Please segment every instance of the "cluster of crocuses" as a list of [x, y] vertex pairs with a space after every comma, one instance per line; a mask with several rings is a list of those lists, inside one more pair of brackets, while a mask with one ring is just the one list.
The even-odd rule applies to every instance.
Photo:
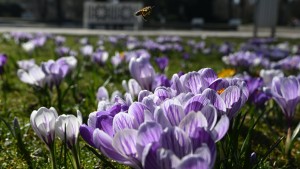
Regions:
[[275, 45], [269, 44], [276, 41], [273, 39], [253, 39], [244, 44], [242, 44], [239, 51], [227, 55], [222, 58], [224, 63], [228, 65], [235, 66], [240, 66], [245, 68], [260, 67], [267, 69], [273, 69], [294, 70], [299, 70], [300, 66], [300, 60], [298, 54], [298, 46], [291, 46], [286, 42]]
[[67, 57], [62, 57], [55, 61], [54, 60], [50, 60], [46, 62], [42, 62], [40, 66], [35, 64], [35, 60], [34, 59], [17, 61], [17, 63], [20, 69], [17, 71], [18, 76], [22, 82], [35, 86], [41, 87], [42, 88], [46, 86], [46, 85], [51, 88], [54, 86], [59, 86], [63, 79], [74, 70], [77, 64], [77, 60], [74, 56], [71, 56]]
[[5, 36], [7, 40], [8, 39], [13, 38], [15, 42], [15, 43], [20, 44], [25, 51], [29, 53], [32, 53], [35, 49], [36, 48], [44, 46], [47, 40], [53, 36], [50, 34], [42, 33], [38, 33], [34, 34], [23, 32], [11, 32], [10, 34]]
[[[205, 68], [198, 71], [191, 72], [184, 74], [174, 74], [170, 82], [170, 87], [160, 86], [154, 86], [155, 73], [147, 58], [141, 57], [137, 58], [132, 58], [129, 65], [129, 69], [133, 78], [128, 83], [124, 82], [124, 85], [127, 92], [123, 97], [119, 94], [113, 94], [114, 98], [109, 102], [108, 91], [103, 87], [99, 88], [97, 96], [99, 101], [98, 110], [90, 114], [87, 123], [80, 126], [80, 134], [87, 143], [98, 149], [106, 156], [120, 163], [128, 165], [135, 168], [213, 168], [217, 152], [215, 143], [222, 139], [227, 132], [230, 124], [230, 120], [234, 118], [248, 99], [249, 92], [245, 82], [238, 78], [225, 79], [217, 77], [216, 73], [211, 68]], [[133, 102], [135, 94], [137, 96], [137, 100]]]
[[55, 108], [51, 107], [50, 109], [42, 107], [37, 110], [34, 110], [31, 114], [30, 119], [30, 123], [33, 129], [39, 138], [45, 143], [48, 150], [50, 151], [52, 163], [52, 168], [56, 168], [55, 155], [55, 138], [56, 136], [62, 140], [65, 144], [72, 152], [74, 160], [74, 168], [80, 168], [80, 163], [78, 157], [78, 153], [76, 143], [77, 145], [77, 140], [79, 132], [79, 128], [82, 123], [82, 117], [81, 112], [77, 109], [77, 117], [73, 115], [66, 115], [64, 114], [59, 116]]

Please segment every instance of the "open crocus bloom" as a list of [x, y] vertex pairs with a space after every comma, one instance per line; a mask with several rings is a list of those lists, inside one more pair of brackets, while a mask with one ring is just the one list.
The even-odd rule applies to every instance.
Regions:
[[50, 149], [54, 141], [55, 137], [55, 123], [56, 119], [58, 116], [56, 111], [52, 106], [50, 109], [44, 108], [46, 107], [42, 107], [37, 110], [34, 110], [31, 115], [30, 117], [30, 121], [31, 125], [35, 132], [38, 136], [48, 147]]
[[224, 137], [229, 127], [229, 118], [225, 115], [218, 117], [217, 110], [204, 95], [195, 106], [194, 104], [192, 94], [183, 94], [173, 97], [171, 88], [160, 87], [153, 93], [145, 91], [140, 91], [139, 98], [143, 102], [134, 102], [125, 110], [119, 102], [109, 106], [104, 109], [90, 114], [88, 121], [88, 125], [81, 125], [80, 132], [85, 141], [94, 147], [99, 149], [103, 154], [112, 159], [135, 168], [169, 168], [173, 167], [184, 168], [190, 164], [196, 167], [213, 168], [216, 152], [215, 143]]

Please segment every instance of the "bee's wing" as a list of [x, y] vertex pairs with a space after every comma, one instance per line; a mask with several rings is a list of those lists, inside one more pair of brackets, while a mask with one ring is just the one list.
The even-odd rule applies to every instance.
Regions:
[[138, 16], [142, 14], [142, 11], [140, 10], [136, 12], [135, 15]]

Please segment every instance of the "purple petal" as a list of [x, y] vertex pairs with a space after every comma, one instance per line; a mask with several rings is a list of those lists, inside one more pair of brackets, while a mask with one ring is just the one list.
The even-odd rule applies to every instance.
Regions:
[[223, 138], [227, 132], [229, 128], [230, 123], [229, 118], [225, 115], [223, 115], [218, 122], [215, 127], [213, 131], [213, 134], [215, 142], [216, 142]]
[[210, 84], [209, 87], [210, 88], [216, 91], [217, 91], [221, 89], [225, 89], [229, 86], [229, 82], [225, 79], [220, 78], [218, 79], [217, 79]]
[[106, 156], [121, 163], [126, 163], [128, 160], [120, 154], [113, 148], [112, 143], [113, 141], [111, 137], [101, 130], [97, 129], [96, 129], [93, 134], [93, 141], [96, 147], [97, 148]]
[[163, 131], [161, 125], [156, 122], [145, 122], [139, 127], [137, 135], [137, 144], [144, 146], [148, 144], [149, 143], [154, 142], [158, 142], [160, 138], [160, 136]]
[[79, 130], [82, 137], [88, 144], [94, 147], [95, 147], [95, 145], [93, 141], [93, 136], [94, 128], [91, 127], [84, 124], [80, 126]]
[[192, 152], [192, 144], [190, 139], [186, 133], [184, 131], [177, 127], [166, 128], [165, 130], [161, 135], [160, 140], [161, 146], [166, 149], [172, 150], [177, 157], [181, 158], [188, 154]]
[[150, 143], [157, 142], [159, 141], [160, 137], [160, 136], [163, 131], [162, 126], [155, 122], [147, 122], [145, 123], [144, 123], [139, 127], [137, 135], [137, 141], [136, 139], [137, 144], [137, 148], [139, 156], [140, 158], [142, 155], [142, 153], [146, 145]]
[[158, 150], [159, 146], [157, 143], [151, 143], [147, 145], [144, 149], [142, 153], [142, 157], [141, 159], [143, 168], [146, 169], [154, 169], [159, 168], [157, 153], [157, 148]]
[[206, 97], [210, 100], [210, 102], [218, 111], [218, 113], [223, 114], [226, 112], [226, 105], [224, 101], [220, 96], [220, 95], [217, 94], [217, 92], [211, 89], [207, 88], [207, 89], [203, 91], [202, 95]]
[[137, 102], [135, 102], [131, 104], [128, 110], [128, 114], [132, 115], [135, 119], [137, 121], [138, 125], [142, 124], [144, 121], [144, 112], [147, 108], [144, 104]]
[[202, 79], [200, 74], [197, 72], [191, 72], [186, 75], [185, 80], [183, 83], [192, 93], [197, 94], [198, 94], [199, 88], [199, 87], [201, 88], [203, 84], [203, 79]]
[[176, 167], [176, 165], [177, 167], [180, 161], [178, 157], [170, 150], [166, 149], [159, 149], [157, 153], [158, 159], [158, 163], [160, 167], [158, 168], [165, 169], [172, 169]]
[[206, 117], [206, 119], [208, 124], [208, 128], [211, 130], [212, 130], [216, 123], [218, 117], [217, 115], [217, 111], [215, 107], [210, 104], [205, 106], [201, 109], [202, 114]]
[[220, 95], [224, 101], [226, 105], [227, 109], [227, 112], [226, 112], [229, 118], [233, 118], [234, 117], [241, 106], [241, 93], [240, 89], [236, 86], [230, 86]]
[[129, 129], [137, 129], [138, 127], [138, 125], [136, 121], [132, 115], [122, 112], [120, 113], [119, 113], [114, 117], [113, 122], [113, 127], [114, 133], [116, 133], [120, 130], [128, 128]]
[[161, 106], [164, 113], [167, 118], [172, 125], [177, 126], [183, 118], [185, 115], [183, 111], [183, 108], [180, 102], [176, 99], [168, 99], [170, 100], [166, 100]]
[[96, 126], [100, 126], [98, 127], [103, 130], [105, 132], [112, 137], [114, 135], [113, 126], [113, 117], [108, 115], [103, 115], [97, 118]]
[[213, 69], [209, 68], [204, 68], [198, 71], [198, 74], [199, 72], [201, 76], [207, 83], [207, 88], [208, 86], [208, 85], [214, 81], [216, 78], [217, 80], [217, 75], [214, 71]]
[[176, 74], [175, 73], [172, 77], [171, 81], [172, 85], [171, 83], [171, 88], [175, 90], [176, 92], [177, 90], [177, 94], [186, 92], [186, 90], [183, 86], [182, 82], [180, 80], [178, 75]]
[[170, 88], [162, 87], [157, 87], [154, 92], [155, 97], [155, 101], [154, 102], [158, 105], [162, 102], [168, 98], [172, 98], [172, 90], [171, 92]]
[[144, 97], [142, 101], [143, 104], [146, 105], [146, 106], [149, 110], [150, 112], [154, 112], [154, 111], [156, 107], [156, 105], [153, 100], [154, 95], [151, 95]]
[[186, 102], [184, 110], [185, 114], [188, 114], [190, 112], [196, 112], [201, 110], [205, 105], [209, 104], [210, 100], [203, 95], [199, 94], [197, 95], [196, 95], [189, 99], [187, 103]]
[[165, 115], [163, 111], [160, 107], [159, 107], [155, 109], [154, 116], [155, 121], [159, 123], [162, 127], [163, 128], [171, 127], [171, 124]]
[[97, 94], [97, 99], [100, 100], [108, 100], [109, 98], [108, 92], [106, 88], [102, 86], [102, 87], [99, 88]]
[[132, 158], [136, 158], [137, 156], [136, 143], [137, 131], [133, 129], [124, 129], [120, 131], [113, 137], [112, 144], [113, 148], [123, 156], [130, 159]]
[[139, 92], [138, 97], [138, 102], [142, 102], [142, 101], [144, 98], [145, 97], [150, 95], [153, 94], [153, 93], [147, 90], [143, 90]]
[[181, 122], [180, 121], [179, 127], [183, 130], [189, 135], [191, 134], [189, 133], [194, 133], [196, 128], [201, 127], [207, 127], [207, 121], [204, 115], [200, 112], [194, 113], [196, 112], [190, 112], [189, 114], [185, 116]]
[[211, 133], [207, 131], [203, 128], [197, 128], [194, 133], [191, 134], [190, 137], [192, 141], [193, 149], [194, 152], [197, 153], [197, 150], [201, 149], [206, 144], [210, 151], [210, 160], [211, 158], [213, 162], [214, 161], [216, 154], [216, 146], [215, 142], [212, 137]]
[[190, 155], [189, 155], [183, 158], [180, 163], [176, 168], [177, 169], [207, 169], [209, 168], [209, 164], [200, 156], [196, 154], [192, 154]]

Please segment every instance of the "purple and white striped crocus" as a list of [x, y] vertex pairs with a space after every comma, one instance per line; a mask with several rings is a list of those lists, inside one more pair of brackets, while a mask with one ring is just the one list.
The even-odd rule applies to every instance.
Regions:
[[50, 150], [53, 145], [55, 138], [55, 122], [58, 116], [57, 113], [57, 112], [52, 106], [50, 109], [44, 108], [46, 107], [42, 107], [37, 110], [34, 110], [31, 115], [30, 118], [30, 123], [33, 129], [37, 135], [47, 146], [49, 150]]
[[138, 57], [140, 58], [132, 58], [130, 61], [129, 66], [129, 70], [131, 74], [132, 77], [139, 83], [142, 88], [150, 91], [152, 90], [153, 86], [152, 87], [154, 80], [155, 76], [155, 72], [154, 69], [150, 63], [148, 58], [142, 57]]
[[[126, 111], [120, 104], [116, 103], [105, 110], [101, 110], [90, 114], [88, 121], [88, 125], [83, 124], [80, 128], [80, 132], [85, 141], [102, 152], [106, 156], [120, 163], [128, 165], [137, 168], [184, 168], [190, 165], [196, 167], [212, 168], [214, 164], [216, 153], [215, 142], [220, 140], [227, 132], [229, 125], [229, 118], [225, 115], [218, 117], [217, 110], [209, 101], [205, 96], [198, 96], [202, 98], [193, 98], [191, 94], [182, 94], [173, 98], [172, 91], [170, 88], [161, 87], [152, 94], [156, 96], [150, 97], [151, 92], [145, 90], [140, 92], [139, 99], [144, 101], [140, 102], [133, 102]], [[199, 104], [193, 105], [195, 99], [199, 99]], [[188, 106], [181, 105], [186, 102]]]
[[129, 78], [128, 83], [124, 80], [122, 81], [122, 85], [126, 92], [130, 94], [132, 98], [136, 97], [142, 89], [141, 88], [137, 81], [134, 79], [130, 79]]
[[227, 114], [230, 119], [234, 117], [247, 100], [249, 96], [249, 91], [248, 91], [246, 83], [242, 80], [238, 78], [227, 79], [223, 78], [217, 78], [217, 74], [213, 70], [209, 68], [203, 68], [197, 72], [193, 71], [185, 74], [180, 77], [177, 74], [173, 75], [172, 80], [171, 88], [178, 94], [191, 92], [195, 95], [201, 94], [208, 98], [213, 105], [217, 108], [219, 115]]
[[55, 86], [59, 86], [63, 79], [75, 68], [77, 64], [77, 60], [75, 57], [71, 56], [69, 57], [65, 57], [61, 58], [56, 61], [50, 60], [46, 62], [42, 63], [42, 68], [46, 75], [47, 82], [50, 88], [55, 85]]
[[272, 83], [271, 91], [273, 98], [277, 103], [280, 107], [286, 118], [289, 128], [291, 125], [291, 121], [293, 118], [295, 114], [296, 106], [299, 104], [300, 100], [300, 86], [299, 82], [296, 77], [292, 76], [288, 76], [290, 77], [274, 77]]

